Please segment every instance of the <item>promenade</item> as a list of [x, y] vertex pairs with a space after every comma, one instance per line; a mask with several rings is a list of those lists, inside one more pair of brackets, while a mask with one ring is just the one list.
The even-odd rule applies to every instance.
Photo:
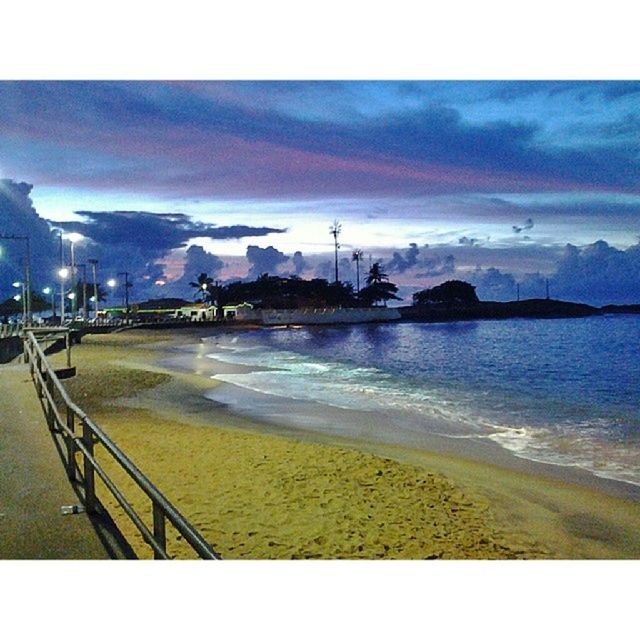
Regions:
[[79, 498], [67, 477], [55, 441], [47, 427], [44, 416], [26, 364], [0, 364], [0, 559], [100, 559], [124, 557], [128, 555], [119, 542], [117, 533], [110, 522], [98, 516], [89, 517], [86, 513], [62, 515], [61, 507], [81, 504]]

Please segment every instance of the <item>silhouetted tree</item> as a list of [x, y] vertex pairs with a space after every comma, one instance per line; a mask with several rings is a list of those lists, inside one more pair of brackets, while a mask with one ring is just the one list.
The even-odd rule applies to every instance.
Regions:
[[475, 291], [475, 287], [468, 283], [458, 280], [451, 280], [432, 288], [419, 291], [413, 294], [413, 304], [418, 306], [436, 303], [449, 304], [477, 304], [479, 300]]
[[189, 282], [190, 286], [196, 288], [197, 290], [194, 294], [194, 298], [198, 299], [203, 302], [211, 301], [213, 293], [212, 288], [213, 282], [214, 282], [212, 278], [208, 277], [206, 273], [201, 273], [195, 282]]
[[386, 306], [387, 301], [394, 299], [399, 300], [400, 298], [395, 295], [398, 290], [396, 285], [388, 281], [388, 275], [382, 271], [381, 265], [377, 262], [371, 266], [367, 279], [367, 286], [360, 291], [358, 296], [360, 301], [367, 306], [371, 306], [381, 302]]
[[383, 282], [384, 281], [388, 281], [388, 275], [382, 271], [382, 268], [379, 262], [375, 262], [371, 267], [367, 279], [367, 285], [370, 285]]

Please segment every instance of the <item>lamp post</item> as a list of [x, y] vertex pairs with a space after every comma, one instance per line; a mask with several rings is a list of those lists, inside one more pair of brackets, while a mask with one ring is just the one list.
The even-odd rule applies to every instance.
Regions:
[[113, 278], [112, 278], [108, 280], [107, 281], [107, 286], [113, 291], [117, 285], [117, 281]]
[[93, 296], [94, 310], [94, 318], [97, 319], [98, 315], [98, 297], [99, 299], [98, 290], [97, 277], [96, 275], [98, 260], [94, 259], [89, 259], [88, 262], [92, 265], [93, 287], [94, 292]]
[[[75, 263], [75, 244], [84, 238], [80, 233], [73, 232], [66, 235], [66, 239], [68, 239], [70, 243], [71, 269], [71, 282], [72, 290], [74, 290], [76, 286]], [[72, 299], [72, 316], [74, 320], [77, 310], [77, 306], [76, 295]]]
[[41, 291], [45, 295], [51, 295], [51, 311], [52, 309], [51, 323], [53, 324], [55, 316], [55, 293], [52, 287], [46, 287]]
[[87, 289], [86, 264], [78, 264], [77, 266], [82, 269], [83, 273], [82, 288], [82, 295], [83, 305], [82, 309], [83, 321], [86, 322], [87, 320]]
[[63, 266], [58, 272], [60, 279], [61, 314], [61, 325], [63, 325], [65, 320], [65, 301], [64, 292], [65, 288], [64, 283], [65, 279], [69, 276], [69, 269]]
[[25, 286], [24, 282], [14, 282], [12, 286], [15, 288], [21, 288], [21, 294], [14, 295], [14, 300], [18, 301], [22, 301], [22, 323], [24, 327], [27, 317], [27, 305], [25, 293]]

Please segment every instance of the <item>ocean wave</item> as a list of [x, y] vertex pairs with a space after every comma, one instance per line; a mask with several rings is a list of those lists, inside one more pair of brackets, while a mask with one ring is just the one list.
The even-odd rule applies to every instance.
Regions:
[[263, 370], [246, 373], [218, 374], [215, 378], [261, 393], [298, 400], [317, 402], [342, 409], [383, 412], [389, 416], [389, 429], [420, 429], [446, 437], [488, 439], [514, 455], [537, 462], [582, 468], [598, 476], [640, 485], [640, 447], [628, 447], [628, 438], [621, 436], [616, 441], [616, 432], [625, 433], [625, 423], [611, 418], [591, 415], [563, 415], [564, 407], [535, 399], [526, 405], [514, 395], [506, 396], [472, 385], [466, 388], [454, 383], [447, 385], [402, 376], [375, 366], [362, 366], [260, 344], [246, 344], [234, 337], [235, 343], [216, 344], [215, 350], [207, 357], [225, 362], [250, 366], [260, 366]]

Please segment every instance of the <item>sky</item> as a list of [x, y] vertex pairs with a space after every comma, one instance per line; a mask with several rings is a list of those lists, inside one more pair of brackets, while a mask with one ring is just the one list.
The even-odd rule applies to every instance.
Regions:
[[[98, 259], [104, 279], [127, 269], [134, 275], [136, 297], [191, 296], [188, 284], [202, 269], [222, 282], [263, 273], [333, 278], [333, 239], [328, 230], [335, 219], [340, 221], [340, 277], [355, 282], [353, 249], [364, 250], [364, 267], [380, 260], [408, 303], [412, 292], [454, 278], [472, 282], [482, 299], [515, 299], [517, 283], [524, 297], [543, 297], [548, 279], [553, 297], [599, 304], [640, 302], [640, 81], [211, 81], [136, 82], [128, 81], [1, 81], [0, 96], [0, 220], [5, 230], [38, 229], [41, 249], [36, 276], [39, 285], [48, 284], [60, 259], [55, 237], [46, 238], [46, 226], [85, 236], [75, 249], [80, 260]], [[19, 248], [5, 243], [0, 258], [0, 293], [7, 292], [6, 281], [20, 275]]]

